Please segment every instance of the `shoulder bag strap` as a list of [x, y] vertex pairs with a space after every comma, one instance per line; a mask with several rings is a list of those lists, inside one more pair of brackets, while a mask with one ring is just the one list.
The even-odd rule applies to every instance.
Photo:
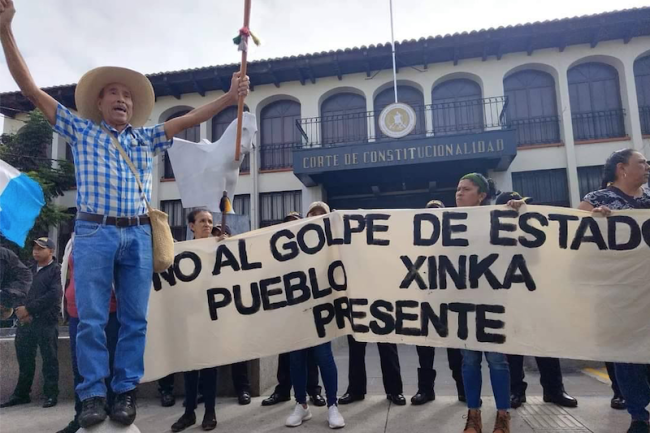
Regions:
[[137, 170], [133, 164], [129, 156], [128, 156], [116, 137], [106, 128], [102, 125], [101, 127], [103, 131], [109, 135], [112, 141], [112, 142], [128, 165], [135, 177], [137, 183], [139, 187], [142, 197], [146, 204], [147, 209], [152, 209], [147, 199], [145, 194], [143, 185], [140, 180]]

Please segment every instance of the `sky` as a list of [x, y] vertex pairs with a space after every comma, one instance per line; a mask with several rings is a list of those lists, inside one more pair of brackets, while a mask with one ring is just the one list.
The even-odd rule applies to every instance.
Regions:
[[[14, 0], [17, 11], [12, 27], [19, 47], [37, 84], [42, 87], [75, 83], [84, 72], [94, 67], [107, 65], [124, 66], [146, 73], [168, 71], [239, 62], [240, 55], [232, 42], [243, 22], [243, 0]], [[251, 29], [262, 41], [262, 46], [251, 48], [249, 61], [388, 42], [390, 38], [389, 0], [252, 0]], [[584, 15], [650, 5], [650, 0], [555, 0], [533, 1], [509, 0], [393, 0], [395, 40], [401, 40]], [[0, 53], [0, 92], [15, 91], [17, 87], [8, 72], [4, 55]]]

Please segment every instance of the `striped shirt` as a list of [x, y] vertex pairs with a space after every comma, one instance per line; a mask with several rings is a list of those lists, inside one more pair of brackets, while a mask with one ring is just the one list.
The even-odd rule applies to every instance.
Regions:
[[120, 133], [105, 122], [100, 125], [78, 116], [65, 107], [59, 104], [57, 109], [54, 130], [63, 137], [71, 147], [74, 160], [77, 186], [76, 202], [78, 211], [109, 216], [132, 216], [146, 214], [146, 206], [138, 187], [135, 177], [126, 162], [112, 142], [111, 137], [100, 127], [102, 126], [115, 135], [137, 169], [145, 190], [147, 200], [151, 200], [152, 172], [153, 155], [168, 149], [172, 144], [172, 140], [167, 140], [163, 123], [152, 127], [133, 128], [130, 124]]

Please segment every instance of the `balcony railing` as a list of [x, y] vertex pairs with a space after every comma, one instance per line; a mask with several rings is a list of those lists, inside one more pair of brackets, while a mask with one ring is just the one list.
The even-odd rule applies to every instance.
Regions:
[[[494, 97], [417, 106], [412, 107], [416, 113], [416, 126], [407, 138], [414, 138], [445, 135], [454, 135], [480, 132], [486, 130], [502, 129], [508, 126], [506, 116], [507, 96]], [[381, 132], [378, 125], [380, 111], [349, 113], [337, 115], [297, 119], [296, 124], [302, 138], [302, 146], [306, 147], [315, 146], [333, 146], [354, 143], [358, 143], [388, 139]]]
[[650, 135], [650, 106], [639, 106], [640, 119], [642, 134], [645, 135]]
[[585, 112], [572, 113], [572, 117], [574, 140], [579, 141], [594, 140], [625, 137], [625, 121], [624, 123], [625, 110], [621, 109], [612, 110]]
[[560, 137], [559, 116], [544, 116], [521, 119], [514, 119], [509, 122], [509, 125], [516, 130], [517, 140], [518, 146], [522, 147], [541, 144], [547, 144], [558, 143], [561, 141]]
[[300, 147], [300, 143], [284, 143], [280, 144], [273, 144], [267, 145], [263, 143], [260, 147], [260, 170], [278, 170], [292, 168], [293, 166], [293, 157], [292, 153], [294, 148]]

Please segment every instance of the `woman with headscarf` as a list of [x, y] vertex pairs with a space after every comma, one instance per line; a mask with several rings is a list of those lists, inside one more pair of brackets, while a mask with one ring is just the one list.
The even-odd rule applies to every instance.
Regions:
[[[463, 358], [462, 373], [468, 409], [467, 420], [464, 433], [482, 433], [481, 404], [481, 392], [482, 382], [481, 363], [484, 354], [486, 358], [490, 371], [491, 382], [497, 408], [496, 420], [493, 433], [510, 433], [510, 385], [509, 368], [506, 355], [494, 352], [485, 352], [470, 350], [462, 350]], [[479, 173], [471, 173], [462, 177], [457, 187], [456, 196], [456, 206], [461, 207], [471, 207], [489, 204], [491, 199], [498, 195], [494, 182]], [[521, 203], [517, 202], [510, 205], [515, 208], [520, 207]]]

